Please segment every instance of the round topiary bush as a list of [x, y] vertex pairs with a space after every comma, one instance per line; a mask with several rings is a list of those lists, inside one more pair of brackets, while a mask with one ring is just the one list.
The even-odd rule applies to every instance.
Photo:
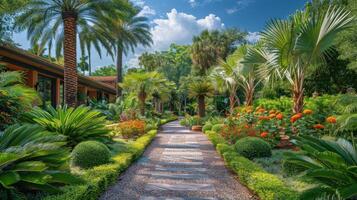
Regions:
[[203, 126], [202, 130], [205, 134], [206, 132], [207, 131], [208, 131], [212, 129], [212, 125], [208, 123], [207, 123]]
[[211, 130], [217, 133], [220, 133], [224, 126], [224, 124], [216, 124], [212, 126]]
[[110, 151], [107, 146], [102, 143], [94, 141], [87, 141], [79, 143], [74, 149], [73, 149], [71, 157], [71, 165], [86, 169], [96, 166], [109, 163], [111, 155], [110, 156]]
[[241, 155], [249, 159], [264, 157], [269, 157], [272, 155], [271, 146], [267, 142], [262, 139], [254, 137], [246, 137], [241, 139], [236, 142], [235, 147], [236, 151]]

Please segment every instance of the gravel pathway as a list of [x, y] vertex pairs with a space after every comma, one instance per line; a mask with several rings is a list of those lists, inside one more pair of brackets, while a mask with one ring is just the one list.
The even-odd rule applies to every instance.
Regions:
[[174, 121], [163, 126], [160, 132], [141, 158], [120, 176], [118, 182], [110, 188], [101, 196], [100, 200], [208, 200], [225, 199], [246, 200], [257, 199], [247, 189], [239, 183], [237, 178], [224, 166], [224, 163], [204, 134], [191, 131], [184, 127], [179, 125], [178, 121]]

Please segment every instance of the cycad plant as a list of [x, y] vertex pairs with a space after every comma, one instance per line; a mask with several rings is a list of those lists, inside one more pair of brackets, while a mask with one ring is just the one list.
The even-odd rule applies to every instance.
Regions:
[[293, 110], [296, 114], [302, 111], [304, 104], [304, 81], [306, 75], [324, 62], [324, 58], [333, 45], [334, 38], [343, 30], [349, 27], [354, 18], [350, 16], [350, 12], [342, 8], [334, 7], [330, 7], [326, 12], [314, 14], [308, 11], [299, 11], [287, 20], [272, 20], [261, 34], [261, 39], [263, 46], [249, 51], [245, 59], [247, 63], [256, 64], [260, 66], [259, 72], [262, 78], [269, 79], [280, 78], [284, 77], [288, 80], [292, 87], [293, 104]]
[[79, 143], [83, 141], [92, 140], [103, 142], [109, 142], [110, 140], [108, 136], [109, 130], [105, 126], [106, 121], [104, 116], [102, 116], [100, 112], [95, 110], [92, 110], [88, 107], [81, 106], [76, 108], [68, 108], [67, 106], [56, 108], [51, 107], [47, 107], [47, 111], [40, 108], [36, 108], [31, 111], [24, 114], [24, 121], [30, 123], [37, 124], [43, 127], [45, 130], [63, 135], [67, 137], [67, 146], [73, 147]]
[[[132, 10], [131, 6], [126, 1], [98, 0], [93, 1], [89, 0], [30, 0], [26, 7], [21, 11], [16, 23], [19, 29], [22, 30], [27, 29], [27, 32], [32, 44], [37, 43], [46, 44], [49, 46], [48, 50], [52, 49], [52, 44], [56, 43], [56, 48], [57, 56], [59, 56], [63, 48], [64, 62], [64, 77], [65, 99], [66, 103], [70, 106], [76, 106], [77, 88], [78, 81], [77, 68], [77, 36], [81, 34], [83, 31], [88, 33], [95, 32], [94, 26], [101, 26], [100, 22], [105, 18], [112, 18], [117, 19], [125, 15], [124, 13]], [[101, 33], [97, 34], [101, 36]]]
[[8, 128], [3, 132], [0, 132], [0, 199], [8, 200], [19, 198], [19, 193], [23, 191], [30, 192], [28, 191], [40, 190], [48, 192], [60, 192], [61, 190], [57, 187], [58, 185], [79, 183], [79, 179], [73, 176], [69, 172], [62, 170], [66, 168], [66, 164], [69, 157], [69, 149], [65, 147], [66, 143], [66, 137], [58, 134], [49, 132], [36, 125], [23, 125], [21, 126], [12, 126]]
[[307, 190], [302, 194], [301, 199], [312, 200], [325, 196], [333, 196], [339, 199], [352, 199], [357, 197], [357, 154], [356, 147], [346, 140], [342, 139], [335, 141], [321, 139], [309, 136], [301, 136], [296, 139], [296, 144], [302, 149], [301, 153], [287, 153], [286, 162], [296, 165], [304, 169], [304, 176], [315, 182], [317, 186]]
[[357, 96], [354, 94], [349, 94], [345, 95], [341, 95], [339, 98], [337, 103], [343, 107], [342, 114], [337, 117], [337, 123], [338, 127], [336, 131], [338, 133], [349, 133], [352, 143], [355, 144], [355, 135], [357, 131]]
[[214, 88], [211, 82], [204, 79], [205, 78], [200, 78], [191, 83], [188, 88], [189, 92], [189, 96], [192, 98], [196, 98], [197, 99], [198, 107], [198, 113], [199, 117], [205, 117], [206, 108], [205, 105], [205, 98], [208, 97], [212, 96], [214, 92]]

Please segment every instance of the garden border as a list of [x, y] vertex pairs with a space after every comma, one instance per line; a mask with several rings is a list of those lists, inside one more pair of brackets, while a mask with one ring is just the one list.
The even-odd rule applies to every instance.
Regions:
[[217, 151], [223, 158], [227, 166], [231, 169], [238, 175], [241, 182], [251, 190], [257, 194], [261, 200], [294, 200], [298, 199], [298, 193], [284, 185], [284, 182], [278, 177], [265, 171], [262, 167], [237, 153], [234, 148], [226, 143], [225, 139], [213, 131], [205, 131], [208, 138], [213, 144]]

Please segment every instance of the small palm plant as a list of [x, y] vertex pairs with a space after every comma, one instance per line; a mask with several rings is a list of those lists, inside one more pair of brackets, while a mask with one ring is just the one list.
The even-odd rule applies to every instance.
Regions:
[[338, 103], [339, 104], [343, 107], [342, 113], [341, 115], [337, 117], [337, 123], [338, 127], [336, 131], [338, 133], [350, 133], [351, 140], [354, 145], [355, 143], [355, 135], [357, 131], [357, 96], [354, 94], [349, 94], [347, 95], [343, 95], [339, 98]]
[[301, 199], [314, 199], [319, 198], [323, 195], [335, 196], [341, 199], [348, 199], [357, 196], [357, 155], [356, 146], [354, 146], [345, 139], [339, 139], [336, 141], [325, 140], [309, 136], [301, 136], [296, 139], [296, 144], [302, 149], [302, 153], [294, 153], [290, 152], [286, 154], [286, 162], [296, 165], [304, 169], [305, 176], [318, 184], [317, 186], [307, 190], [302, 194]]
[[65, 106], [56, 109], [51, 107], [48, 108], [48, 111], [38, 108], [36, 108], [29, 112], [24, 114], [24, 121], [30, 123], [38, 124], [48, 131], [55, 132], [62, 135], [67, 136], [67, 140], [68, 146], [73, 147], [79, 143], [83, 141], [92, 140], [96, 140], [102, 142], [110, 142], [108, 135], [110, 131], [105, 127], [105, 116], [102, 116], [101, 112], [94, 110], [90, 110], [90, 108], [82, 106], [75, 108], [69, 108]]
[[196, 98], [198, 103], [198, 113], [199, 117], [205, 117], [205, 98], [208, 97], [212, 96], [214, 91], [213, 85], [208, 81], [202, 78], [192, 83], [191, 83], [188, 88], [189, 92], [189, 96], [192, 98]]
[[55, 186], [59, 184], [65, 184], [78, 183], [79, 179], [64, 171], [69, 155], [69, 149], [65, 147], [66, 143], [66, 137], [58, 134], [49, 132], [36, 125], [30, 125], [26, 125], [9, 127], [4, 132], [0, 132], [0, 199], [17, 199], [19, 192], [24, 191], [42, 190], [48, 192], [58, 192], [62, 191]]

